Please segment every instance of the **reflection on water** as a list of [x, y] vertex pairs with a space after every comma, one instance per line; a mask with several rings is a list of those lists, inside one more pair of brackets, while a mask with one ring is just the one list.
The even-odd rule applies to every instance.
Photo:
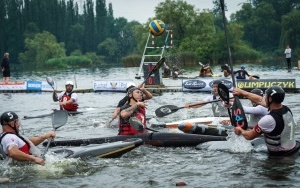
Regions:
[[[121, 187], [174, 187], [176, 182], [183, 181], [190, 187], [299, 187], [300, 183], [299, 173], [300, 163], [299, 159], [289, 160], [276, 160], [268, 158], [263, 149], [253, 150], [246, 150], [248, 145], [244, 145], [240, 141], [233, 151], [221, 149], [219, 145], [214, 148], [197, 150], [193, 148], [160, 148], [148, 146], [142, 146], [117, 159], [93, 159], [86, 161], [61, 159], [48, 153], [46, 160], [48, 164], [44, 167], [36, 165], [15, 166], [11, 167], [0, 165], [0, 177], [12, 178], [12, 182], [0, 185], [0, 187], [23, 187], [28, 184], [32, 187], [78, 187]], [[84, 113], [69, 118], [68, 123], [57, 130], [57, 139], [91, 138], [117, 135], [117, 128], [109, 128], [104, 124], [111, 119], [113, 111], [118, 102], [126, 94], [122, 93], [101, 92], [97, 93], [79, 93], [79, 107]], [[58, 83], [58, 88], [62, 89], [65, 81], [74, 78], [74, 72], [76, 75], [78, 88], [91, 88], [93, 80], [118, 79], [126, 79], [130, 78], [137, 84], [143, 81], [134, 79], [139, 67], [134, 68], [104, 68], [91, 70], [87, 69], [43, 72], [24, 72], [17, 75], [12, 72], [12, 80], [44, 80], [49, 75]], [[1, 111], [13, 110], [17, 112], [20, 117], [27, 116], [35, 116], [48, 113], [58, 108], [58, 104], [52, 101], [51, 93], [0, 93], [1, 102], [0, 107]], [[189, 102], [195, 102], [209, 95], [209, 93], [193, 93], [171, 92], [156, 96], [148, 102], [147, 115], [154, 115], [157, 108], [164, 105], [175, 105], [180, 107]], [[149, 123], [165, 123], [190, 118], [212, 116], [211, 105], [196, 109], [181, 109], [174, 113], [162, 118], [153, 117]], [[248, 65], [247, 69], [250, 74], [258, 75], [262, 78], [278, 78], [278, 74], [283, 78], [296, 78], [297, 84], [300, 73], [294, 69], [290, 75], [284, 68], [272, 69], [267, 66]], [[51, 117], [22, 120], [22, 126], [25, 136], [39, 135], [52, 130]], [[290, 107], [298, 124], [300, 123], [299, 94], [287, 94], [285, 104]], [[164, 80], [164, 85], [180, 85], [182, 80]], [[184, 75], [198, 75], [198, 70], [185, 70]], [[212, 70], [217, 73], [221, 70], [217, 66]], [[242, 103], [249, 105], [248, 100], [242, 99]], [[296, 137], [300, 140], [299, 125]], [[100, 126], [95, 127], [95, 122]]]

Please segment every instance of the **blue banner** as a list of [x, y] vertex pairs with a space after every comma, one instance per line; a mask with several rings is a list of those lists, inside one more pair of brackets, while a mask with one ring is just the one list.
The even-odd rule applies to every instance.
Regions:
[[41, 91], [42, 89], [42, 82], [38, 81], [27, 81], [27, 85], [26, 83], [27, 86], [27, 90], [34, 91]]

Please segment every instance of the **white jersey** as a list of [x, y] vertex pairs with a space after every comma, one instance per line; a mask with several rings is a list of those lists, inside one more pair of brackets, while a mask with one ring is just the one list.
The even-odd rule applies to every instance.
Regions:
[[292, 49], [288, 48], [284, 50], [286, 51], [285, 52], [286, 58], [291, 58], [291, 50]]
[[[228, 115], [228, 109], [225, 107], [223, 102], [219, 101], [219, 102], [212, 103], [212, 109], [215, 117], [228, 117], [229, 113]], [[218, 100], [220, 97], [219, 96], [211, 95], [203, 99], [204, 102], [210, 102], [216, 100]], [[231, 93], [229, 93], [229, 97], [232, 98], [233, 96], [233, 94]]]
[[263, 117], [268, 114], [269, 114], [269, 112], [267, 108], [260, 105], [253, 107], [243, 106], [243, 109], [245, 114], [249, 114], [248, 125], [249, 128], [253, 128], [256, 124], [257, 126], [258, 121]]
[[[9, 134], [11, 133], [7, 134], [2, 138], [0, 145], [1, 143], [2, 151], [6, 154], [8, 154], [8, 149], [9, 147], [18, 146], [16, 147], [21, 148], [26, 144], [21, 138], [14, 134]], [[22, 137], [29, 143], [30, 147], [30, 148], [29, 152], [33, 155], [39, 157], [41, 156], [41, 153], [39, 149], [27, 138]], [[4, 133], [1, 134], [1, 135], [2, 136]]]

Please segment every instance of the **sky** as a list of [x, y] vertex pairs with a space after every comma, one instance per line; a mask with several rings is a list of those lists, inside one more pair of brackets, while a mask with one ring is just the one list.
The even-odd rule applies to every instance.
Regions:
[[[106, 4], [112, 3], [115, 18], [121, 17], [125, 17], [128, 21], [133, 21], [133, 20], [137, 21], [141, 23], [145, 23], [149, 20], [147, 19], [155, 16], [154, 8], [161, 2], [164, 2], [164, 0], [106, 0]], [[229, 18], [230, 15], [240, 9], [241, 9], [242, 3], [246, 3], [252, 0], [225, 0], [225, 4], [227, 5], [226, 17]], [[187, 4], [194, 5], [196, 9], [202, 10], [205, 9], [213, 9], [214, 5], [213, 4], [213, 0], [186, 0]]]

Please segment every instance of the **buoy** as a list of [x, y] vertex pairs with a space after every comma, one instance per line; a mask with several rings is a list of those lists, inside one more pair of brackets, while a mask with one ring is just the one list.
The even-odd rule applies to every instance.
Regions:
[[185, 186], [187, 184], [185, 182], [181, 181], [182, 182], [178, 182], [177, 181], [176, 186]]

